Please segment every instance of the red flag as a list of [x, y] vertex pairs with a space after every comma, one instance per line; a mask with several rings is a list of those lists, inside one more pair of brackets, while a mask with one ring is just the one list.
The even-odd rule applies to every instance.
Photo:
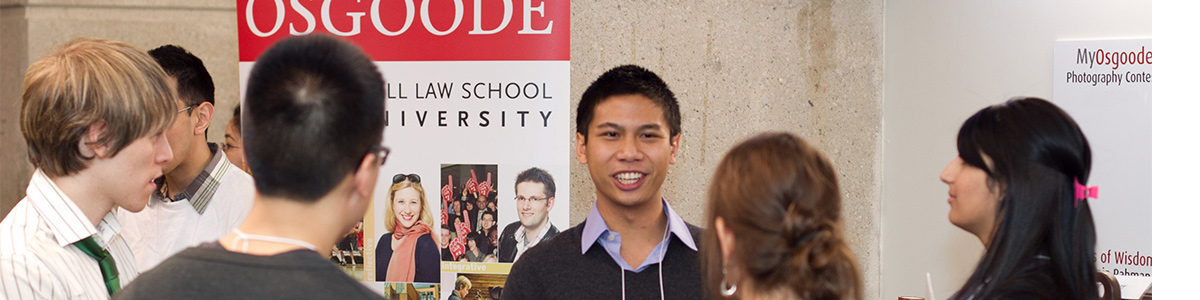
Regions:
[[449, 249], [452, 255], [455, 260], [460, 256], [466, 251], [465, 242], [465, 236], [460, 236], [452, 240], [449, 244]]
[[471, 174], [471, 178], [466, 182], [466, 189], [472, 193], [477, 193], [477, 183], [478, 185], [477, 177], [474, 170], [472, 169], [470, 170]]
[[468, 215], [467, 210], [464, 210], [461, 216], [463, 216], [463, 222], [456, 224], [456, 231], [459, 236], [465, 236], [471, 232], [470, 222]]
[[478, 184], [477, 183], [477, 188], [478, 192], [483, 198], [487, 198], [492, 186], [492, 175], [489, 171], [487, 174], [487, 180]]
[[441, 188], [441, 195], [444, 202], [451, 202], [453, 199], [452, 188], [453, 182], [452, 175], [448, 175], [448, 183]]

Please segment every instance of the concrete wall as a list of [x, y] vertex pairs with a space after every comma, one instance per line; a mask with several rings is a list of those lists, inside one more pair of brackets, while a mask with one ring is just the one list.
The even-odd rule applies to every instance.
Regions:
[[902, 295], [925, 296], [925, 272], [931, 272], [936, 296], [944, 300], [962, 285], [982, 255], [983, 247], [977, 238], [951, 225], [948, 220], [947, 186], [939, 181], [938, 175], [944, 166], [957, 155], [954, 142], [958, 129], [967, 117], [986, 106], [1017, 96], [1035, 96], [1052, 100], [1052, 54], [1055, 40], [1082, 39], [1146, 38], [1151, 36], [1151, 1], [1076, 1], [888, 1], [886, 11], [887, 23], [884, 107], [882, 241], [881, 299], [893, 299]]
[[[640, 64], [662, 75], [682, 102], [684, 136], [678, 163], [671, 169], [664, 194], [686, 220], [702, 226], [704, 195], [714, 168], [729, 147], [752, 134], [767, 130], [784, 130], [797, 133], [825, 152], [834, 164], [844, 191], [846, 230], [865, 277], [867, 299], [878, 298], [880, 255], [880, 222], [881, 158], [884, 6], [882, 1], [796, 1], [774, 0], [732, 1], [573, 1], [572, 6], [572, 98], [576, 102], [588, 84], [603, 71], [620, 64]], [[3, 75], [0, 85], [0, 163], [0, 212], [5, 212], [22, 197], [30, 173], [18, 122], [20, 79], [27, 65], [54, 47], [78, 36], [124, 40], [146, 49], [171, 42], [191, 50], [204, 60], [217, 82], [218, 113], [208, 138], [217, 142], [237, 98], [235, 1], [210, 0], [179, 2], [158, 0], [44, 1], [0, 0], [1, 25], [0, 68]], [[574, 224], [585, 218], [595, 192], [585, 167], [572, 162], [572, 196], [571, 217]]]
[[[881, 133], [883, 5], [880, 1], [572, 1], [572, 98], [576, 103], [584, 90], [597, 76], [613, 66], [630, 63], [642, 65], [661, 75], [680, 99], [683, 118], [683, 139], [678, 162], [670, 171], [665, 187], [666, 198], [689, 221], [703, 226], [703, 199], [713, 171], [728, 148], [752, 134], [766, 130], [794, 131], [823, 151], [834, 163], [844, 194], [846, 230], [863, 272], [868, 299], [877, 298], [879, 264]], [[574, 224], [586, 218], [595, 192], [585, 165], [573, 163], [571, 219]]]
[[55, 48], [73, 39], [83, 37], [121, 40], [147, 50], [166, 44], [175, 44], [187, 49], [203, 60], [214, 79], [216, 88], [216, 113], [208, 134], [209, 141], [222, 142], [224, 129], [238, 100], [236, 23], [234, 2], [217, 0], [186, 1], [118, 0], [92, 1], [74, 0], [4, 0], [0, 5], [1, 24], [0, 33], [0, 212], [5, 213], [24, 196], [32, 168], [28, 162], [24, 140], [20, 131], [19, 117], [21, 87], [25, 69], [33, 62]]

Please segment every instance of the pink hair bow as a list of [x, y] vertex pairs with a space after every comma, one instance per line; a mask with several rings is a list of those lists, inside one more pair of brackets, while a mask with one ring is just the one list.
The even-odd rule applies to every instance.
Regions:
[[1075, 206], [1078, 206], [1079, 201], [1089, 198], [1098, 199], [1098, 186], [1086, 186], [1079, 183], [1078, 179], [1074, 179], [1075, 197]]

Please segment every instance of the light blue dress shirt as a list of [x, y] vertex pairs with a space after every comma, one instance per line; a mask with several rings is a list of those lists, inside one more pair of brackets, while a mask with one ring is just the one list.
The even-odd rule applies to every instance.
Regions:
[[662, 239], [637, 269], [629, 265], [620, 255], [620, 249], [622, 240], [620, 233], [610, 231], [604, 219], [599, 213], [596, 205], [594, 204], [584, 226], [581, 239], [581, 253], [586, 253], [594, 243], [599, 243], [606, 251], [613, 260], [625, 270], [639, 273], [651, 265], [661, 263], [668, 247], [671, 236], [675, 236], [693, 251], [698, 251], [697, 247], [687, 225], [675, 212], [663, 198], [662, 201], [663, 209], [668, 219], [668, 234]]

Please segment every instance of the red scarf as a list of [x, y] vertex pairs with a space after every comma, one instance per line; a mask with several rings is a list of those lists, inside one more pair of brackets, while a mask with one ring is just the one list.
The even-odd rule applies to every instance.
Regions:
[[416, 243], [419, 237], [432, 231], [424, 222], [418, 221], [412, 227], [405, 229], [399, 222], [393, 232], [393, 237], [399, 240], [399, 244], [393, 252], [388, 264], [385, 280], [391, 282], [413, 282], [415, 274], [415, 265], [414, 256]]

